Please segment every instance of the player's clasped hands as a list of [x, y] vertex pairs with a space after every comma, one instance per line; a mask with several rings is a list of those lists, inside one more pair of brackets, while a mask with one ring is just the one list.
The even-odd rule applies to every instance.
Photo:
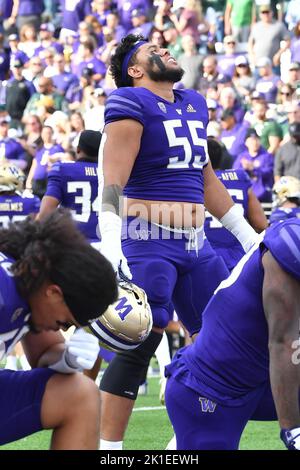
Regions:
[[98, 339], [94, 336], [86, 332], [82, 329], [77, 329], [65, 344], [65, 350], [60, 360], [56, 363], [50, 366], [50, 367], [58, 372], [65, 373], [73, 373], [77, 371], [81, 371], [85, 369], [89, 370], [93, 367], [98, 356], [100, 348], [99, 346]]

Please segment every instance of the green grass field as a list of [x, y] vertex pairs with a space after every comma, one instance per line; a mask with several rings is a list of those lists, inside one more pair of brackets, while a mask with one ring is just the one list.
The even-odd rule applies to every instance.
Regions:
[[[158, 378], [153, 378], [149, 378], [148, 394], [145, 396], [139, 396], [135, 406], [135, 410], [132, 416], [126, 436], [124, 446], [125, 450], [163, 450], [172, 436], [172, 429], [167, 416], [165, 408], [161, 407], [158, 396], [159, 389]], [[279, 439], [279, 430], [277, 422], [250, 422], [246, 428], [241, 441], [240, 449], [245, 450], [285, 450]], [[47, 431], [44, 431], [5, 446], [0, 447], [0, 450], [44, 450], [49, 448], [50, 437], [51, 433]]]

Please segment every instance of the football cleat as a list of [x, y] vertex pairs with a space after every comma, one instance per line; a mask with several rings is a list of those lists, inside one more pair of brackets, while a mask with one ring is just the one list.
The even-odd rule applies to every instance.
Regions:
[[288, 200], [294, 200], [300, 206], [300, 180], [294, 177], [290, 176], [283, 176], [273, 185], [273, 207], [279, 207]]
[[119, 284], [119, 295], [118, 299], [114, 304], [110, 305], [103, 315], [86, 327], [98, 338], [100, 345], [115, 352], [127, 350], [132, 350], [138, 347], [148, 336], [152, 328], [152, 315], [150, 307], [148, 303], [146, 294], [141, 288], [130, 282], [125, 282], [121, 281]]
[[7, 161], [7, 162], [0, 165], [0, 192], [22, 192], [24, 187], [25, 177], [24, 173], [15, 165], [11, 164]]

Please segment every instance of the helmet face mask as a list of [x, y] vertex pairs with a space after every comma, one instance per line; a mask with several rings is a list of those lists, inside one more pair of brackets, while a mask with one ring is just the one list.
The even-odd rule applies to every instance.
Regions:
[[99, 343], [104, 347], [113, 351], [133, 350], [139, 346], [148, 336], [152, 328], [152, 316], [150, 307], [147, 301], [147, 297], [145, 292], [133, 283], [125, 282], [119, 283], [119, 295], [118, 300], [107, 309], [99, 318], [91, 323], [87, 328], [91, 332], [99, 339]]
[[25, 176], [23, 172], [15, 165], [11, 164], [8, 162], [0, 165], [0, 193], [7, 192], [22, 192], [24, 188]]
[[273, 206], [278, 207], [282, 206], [286, 201], [291, 200], [297, 203], [300, 207], [300, 180], [294, 177], [290, 176], [283, 176], [273, 185]]

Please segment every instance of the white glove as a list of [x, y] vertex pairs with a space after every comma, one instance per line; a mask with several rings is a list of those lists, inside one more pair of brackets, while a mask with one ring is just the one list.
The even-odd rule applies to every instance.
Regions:
[[241, 206], [234, 204], [223, 217], [219, 219], [223, 226], [233, 234], [238, 240], [241, 244], [246, 254], [253, 246], [261, 241], [261, 237], [249, 224], [243, 216], [243, 210]]
[[131, 280], [132, 276], [126, 259], [122, 251], [121, 241], [122, 219], [112, 212], [106, 211], [99, 214], [99, 225], [101, 236], [101, 254], [107, 258], [111, 263], [115, 272], [116, 272], [118, 280]]
[[287, 430], [289, 429], [282, 429], [280, 435], [281, 438], [288, 450], [300, 450], [300, 427]]
[[93, 335], [81, 329], [77, 329], [75, 332], [65, 344], [65, 349], [60, 359], [55, 364], [48, 366], [52, 369], [58, 372], [67, 374], [77, 372], [86, 369], [91, 369], [94, 365], [100, 350], [98, 339]]

